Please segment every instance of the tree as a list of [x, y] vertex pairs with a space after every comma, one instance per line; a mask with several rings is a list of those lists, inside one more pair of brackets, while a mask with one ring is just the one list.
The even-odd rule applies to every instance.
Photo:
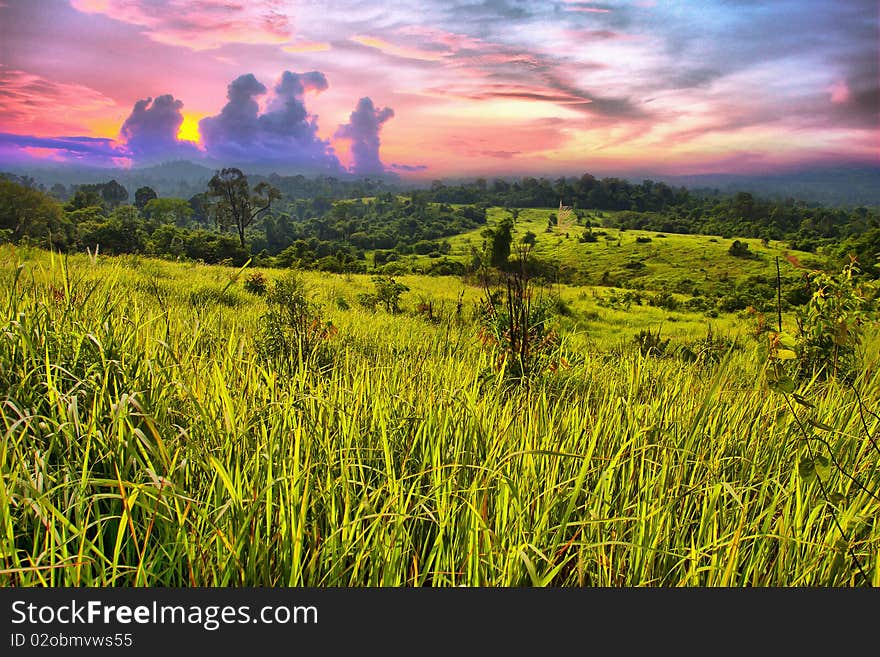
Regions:
[[0, 241], [9, 240], [17, 242], [26, 239], [34, 240], [38, 244], [63, 249], [71, 244], [73, 236], [73, 226], [62, 211], [61, 207], [55, 199], [39, 190], [0, 178]]
[[192, 217], [195, 222], [206, 225], [211, 221], [208, 197], [207, 191], [193, 195], [188, 201], [188, 203], [193, 212]]
[[185, 227], [190, 221], [194, 212], [187, 200], [176, 198], [153, 198], [143, 207], [142, 214], [148, 219], [165, 224], [174, 224], [180, 227]]
[[150, 186], [144, 186], [137, 189], [135, 193], [135, 202], [134, 204], [137, 209], [143, 211], [148, 202], [159, 197], [157, 194]]
[[59, 183], [55, 183], [50, 190], [51, 195], [59, 201], [66, 201], [69, 195], [67, 189], [63, 184]]
[[146, 238], [142, 223], [136, 209], [132, 206], [125, 205], [118, 208], [111, 213], [106, 219], [93, 208], [88, 208], [71, 213], [77, 222], [80, 235], [80, 240], [83, 246], [100, 247], [101, 251], [108, 254], [137, 253], [145, 252]]
[[99, 208], [104, 212], [104, 201], [100, 193], [96, 188], [96, 185], [81, 185], [76, 188], [73, 194], [63, 208], [69, 212], [91, 207]]
[[490, 266], [502, 269], [506, 267], [510, 253], [512, 240], [513, 222], [510, 217], [506, 217], [499, 221], [496, 229], [484, 229], [481, 234], [485, 238], [490, 239], [489, 250], [489, 254]]
[[114, 208], [128, 200], [128, 191], [120, 184], [116, 180], [112, 180], [100, 186], [102, 197], [109, 207]]
[[224, 168], [213, 176], [208, 184], [208, 195], [215, 199], [212, 210], [216, 221], [221, 230], [235, 226], [242, 247], [245, 247], [245, 229], [252, 224], [260, 214], [270, 208], [272, 201], [280, 198], [280, 192], [266, 181], [256, 185], [252, 194], [246, 175], [238, 168]]

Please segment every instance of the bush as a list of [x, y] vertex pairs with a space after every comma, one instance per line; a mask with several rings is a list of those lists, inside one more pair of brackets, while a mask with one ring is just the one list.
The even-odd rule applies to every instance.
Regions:
[[269, 280], [261, 271], [255, 271], [248, 275], [245, 280], [243, 286], [246, 291], [258, 295], [265, 295]]
[[597, 297], [597, 304], [602, 307], [625, 310], [629, 310], [633, 303], [637, 305], [641, 305], [643, 301], [641, 294], [633, 290], [627, 290], [623, 292], [612, 291], [608, 296]]
[[714, 306], [711, 301], [701, 296], [695, 296], [686, 300], [683, 304], [684, 309], [695, 312], [704, 312], [713, 308]]
[[750, 250], [748, 244], [735, 239], [728, 250], [728, 254], [734, 257], [745, 258], [751, 258], [755, 256]]
[[394, 280], [394, 277], [374, 276], [372, 280], [375, 288], [375, 292], [371, 294], [367, 293], [358, 295], [358, 302], [364, 307], [374, 312], [379, 305], [383, 306], [387, 312], [394, 314], [402, 312], [399, 304], [401, 294], [409, 290], [407, 286]]
[[644, 356], [650, 356], [659, 357], [664, 355], [669, 344], [670, 338], [662, 339], [660, 335], [660, 328], [654, 334], [648, 329], [644, 329], [634, 336], [633, 341], [638, 347], [640, 353]]
[[737, 294], [729, 294], [724, 296], [718, 301], [717, 306], [720, 311], [729, 313], [745, 309], [751, 305], [749, 300]]
[[648, 300], [649, 305], [662, 308], [666, 310], [673, 311], [677, 310], [679, 307], [679, 302], [671, 293], [664, 291], [656, 294]]
[[465, 274], [466, 268], [464, 264], [444, 257], [435, 262], [431, 263], [426, 272], [428, 274], [437, 276], [454, 275], [459, 276]]
[[726, 336], [715, 335], [710, 324], [705, 337], [682, 345], [677, 351], [677, 355], [684, 361], [701, 365], [721, 362], [725, 355], [733, 350], [741, 348], [736, 340]]
[[585, 243], [594, 243], [598, 241], [597, 233], [587, 230], [581, 234], [578, 238], [580, 242]]
[[483, 346], [492, 350], [495, 356], [495, 369], [502, 372], [507, 379], [519, 385], [528, 386], [532, 377], [546, 369], [556, 370], [560, 365], [567, 366], [563, 359], [554, 359], [553, 354], [558, 344], [558, 336], [549, 326], [554, 307], [554, 301], [545, 299], [539, 302], [533, 302], [532, 284], [523, 266], [517, 271], [506, 275], [505, 288], [491, 293], [487, 287], [481, 310], [480, 340]]
[[858, 280], [859, 269], [854, 261], [842, 269], [841, 274], [831, 275], [821, 272], [812, 272], [811, 281], [814, 292], [808, 304], [797, 311], [798, 328], [795, 345], [800, 374], [806, 376], [818, 375], [823, 378], [839, 377], [847, 380], [856, 374], [857, 349], [862, 339], [862, 326], [869, 319], [873, 306], [872, 300], [873, 284]]
[[327, 365], [332, 359], [326, 342], [338, 332], [331, 322], [322, 320], [319, 307], [308, 299], [301, 279], [293, 272], [277, 281], [267, 294], [268, 311], [263, 317], [262, 328], [257, 339], [257, 350], [260, 355], [290, 368], [296, 368], [307, 362], [317, 365]]

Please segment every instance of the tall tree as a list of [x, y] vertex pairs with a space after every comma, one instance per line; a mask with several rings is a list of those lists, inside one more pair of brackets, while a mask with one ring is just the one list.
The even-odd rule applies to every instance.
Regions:
[[101, 186], [101, 193], [104, 200], [110, 208], [114, 208], [128, 200], [128, 190], [115, 180], [111, 180]]
[[144, 186], [137, 189], [135, 193], [135, 207], [139, 210], [143, 211], [148, 202], [159, 197], [155, 190], [148, 186]]
[[0, 177], [0, 241], [30, 239], [40, 245], [63, 249], [71, 245], [75, 232], [72, 224], [64, 214], [59, 203], [52, 197], [34, 188], [25, 186]]
[[194, 212], [187, 200], [178, 198], [153, 198], [145, 206], [142, 211], [143, 216], [151, 220], [167, 224], [174, 224], [180, 227], [185, 227], [190, 221]]
[[221, 230], [232, 227], [237, 230], [241, 245], [245, 248], [245, 229], [252, 224], [261, 213], [269, 209], [273, 201], [280, 198], [280, 192], [267, 182], [258, 183], [251, 192], [247, 177], [242, 171], [236, 168], [224, 168], [213, 176], [208, 184], [208, 195], [214, 199], [213, 212], [216, 221]]
[[50, 190], [51, 195], [57, 200], [62, 202], [67, 200], [69, 196], [67, 189], [62, 183], [55, 183]]

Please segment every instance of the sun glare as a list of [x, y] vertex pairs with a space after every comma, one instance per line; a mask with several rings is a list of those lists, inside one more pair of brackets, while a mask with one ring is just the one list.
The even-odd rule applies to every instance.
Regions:
[[183, 141], [200, 142], [200, 137], [198, 123], [201, 117], [184, 114], [184, 118], [177, 134], [177, 139]]

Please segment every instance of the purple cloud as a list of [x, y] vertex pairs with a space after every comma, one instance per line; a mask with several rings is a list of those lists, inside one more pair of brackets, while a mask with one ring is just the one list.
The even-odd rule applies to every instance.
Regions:
[[203, 142], [208, 156], [224, 161], [238, 163], [261, 163], [292, 166], [337, 173], [341, 168], [330, 144], [317, 136], [317, 116], [308, 113], [304, 100], [304, 93], [311, 91], [319, 92], [329, 88], [326, 78], [319, 70], [301, 74], [285, 71], [273, 90], [274, 94], [265, 112], [261, 113], [256, 98], [267, 94], [267, 88], [251, 74], [242, 75], [229, 84], [227, 96], [228, 102], [217, 116], [204, 118], [199, 124]]
[[374, 175], [384, 173], [385, 168], [379, 157], [379, 151], [380, 143], [379, 134], [382, 124], [394, 116], [394, 111], [390, 108], [376, 109], [370, 97], [365, 97], [360, 99], [356, 108], [350, 115], [349, 123], [339, 127], [336, 133], [336, 138], [352, 140], [351, 148], [353, 159], [352, 172], [358, 175]]
[[56, 150], [61, 157], [75, 159], [89, 158], [93, 160], [102, 161], [109, 164], [113, 159], [129, 157], [127, 152], [115, 146], [112, 139], [81, 136], [44, 137], [6, 133], [0, 133], [0, 150], [5, 151], [11, 150], [20, 152], [20, 149], [35, 148]]
[[166, 159], [193, 157], [198, 155], [198, 149], [192, 144], [178, 141], [177, 135], [183, 120], [181, 109], [183, 105], [182, 101], [174, 99], [173, 95], [161, 95], [154, 99], [150, 98], [138, 101], [121, 128], [120, 135], [125, 140], [127, 149], [131, 156], [139, 162]]

